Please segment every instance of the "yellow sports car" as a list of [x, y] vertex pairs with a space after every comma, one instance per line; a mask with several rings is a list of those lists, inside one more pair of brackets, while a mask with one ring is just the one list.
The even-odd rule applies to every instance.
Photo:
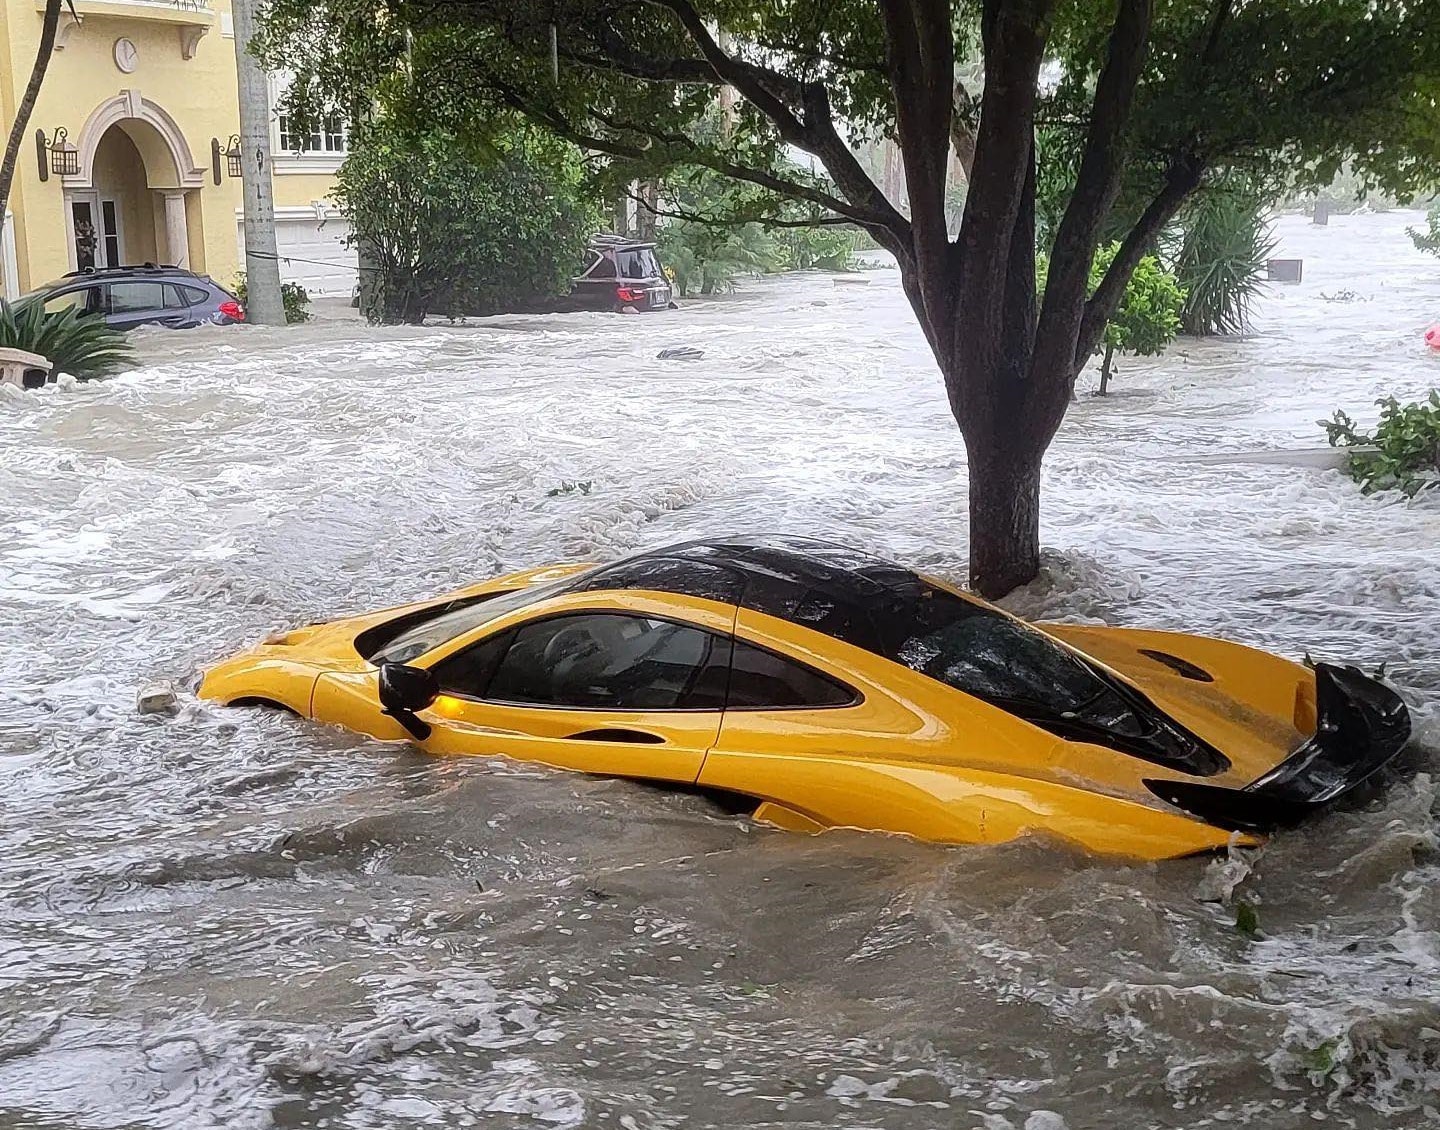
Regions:
[[938, 580], [842, 547], [801, 538], [771, 537], [693, 542], [642, 553], [609, 565], [566, 565], [495, 578], [432, 601], [279, 634], [206, 672], [199, 694], [222, 703], [273, 705], [384, 739], [411, 739], [430, 753], [508, 756], [575, 770], [695, 786], [744, 799], [756, 819], [796, 831], [843, 827], [882, 830], [944, 842], [992, 843], [1035, 832], [1059, 836], [1093, 851], [1156, 859], [1246, 844], [1327, 804], [1391, 760], [1409, 739], [1409, 715], [1397, 694], [1351, 667], [1302, 665], [1237, 644], [1181, 633], [1058, 624], [1030, 625]]

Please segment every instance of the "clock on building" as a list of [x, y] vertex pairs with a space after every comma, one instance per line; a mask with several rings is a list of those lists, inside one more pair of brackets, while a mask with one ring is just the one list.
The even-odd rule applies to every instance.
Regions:
[[123, 37], [116, 40], [113, 47], [113, 56], [116, 65], [121, 72], [128, 74], [135, 71], [138, 60], [138, 51], [133, 42], [128, 38]]

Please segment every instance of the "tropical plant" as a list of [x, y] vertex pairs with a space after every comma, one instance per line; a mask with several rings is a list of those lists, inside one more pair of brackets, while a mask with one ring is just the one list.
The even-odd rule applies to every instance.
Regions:
[[430, 312], [455, 316], [524, 308], [537, 300], [562, 293], [581, 262], [585, 243], [599, 225], [599, 212], [581, 190], [580, 154], [572, 147], [522, 127], [478, 145], [440, 129], [412, 132], [399, 122], [384, 118], [356, 131], [351, 151], [336, 180], [335, 199], [351, 224], [350, 244], [365, 245], [376, 266], [376, 280], [365, 315], [372, 321], [418, 323]]
[[41, 296], [33, 296], [10, 302], [0, 298], [0, 347], [15, 348], [43, 356], [50, 362], [54, 373], [64, 373], [81, 380], [110, 375], [134, 363], [134, 357], [123, 332], [109, 327], [99, 314], [83, 315], [73, 306], [50, 312], [45, 311]]
[[[1184, 300], [1184, 292], [1173, 275], [1154, 254], [1143, 257], [1131, 277], [1116, 313], [1107, 321], [1102, 339], [1095, 351], [1103, 353], [1100, 385], [1096, 394], [1106, 395], [1116, 352], [1150, 355], [1160, 354], [1179, 332], [1179, 312]], [[1092, 270], [1090, 283], [1092, 290], [1100, 284], [1119, 246], [1113, 243], [1099, 248]], [[1038, 293], [1043, 294], [1049, 270], [1049, 256], [1042, 252], [1037, 258], [1036, 270]]]
[[805, 270], [848, 271], [856, 269], [857, 231], [847, 226], [801, 227], [774, 227], [768, 231], [776, 244], [782, 270]]
[[[1126, 352], [1138, 355], [1153, 355], [1161, 353], [1180, 330], [1180, 312], [1187, 296], [1177, 279], [1154, 255], [1147, 255], [1140, 260], [1132, 274], [1116, 313], [1107, 321], [1103, 336], [1104, 346], [1098, 395], [1107, 395], [1115, 352]], [[1099, 250], [1092, 271], [1092, 287], [1098, 286], [1120, 245], [1113, 243]]]
[[[294, 282], [281, 282], [282, 303], [287, 324], [296, 324], [310, 321], [313, 316], [309, 309], [310, 298], [308, 292], [301, 284]], [[245, 273], [241, 272], [237, 276], [233, 291], [243, 308], [249, 298]]]
[[1417, 249], [1440, 257], [1440, 201], [1431, 205], [1426, 216], [1427, 228], [1423, 231], [1412, 227], [1406, 230]]
[[1187, 297], [1179, 317], [1184, 333], [1196, 336], [1243, 333], [1248, 329], [1251, 307], [1264, 283], [1266, 264], [1278, 242], [1269, 233], [1263, 191], [1246, 186], [1225, 183], [1198, 196], [1181, 219], [1179, 234], [1171, 242], [1174, 270]]
[[670, 220], [658, 227], [657, 240], [662, 260], [673, 275], [676, 289], [681, 298], [695, 293], [708, 295], [733, 289], [734, 280], [739, 276], [766, 274], [779, 268], [775, 248], [760, 225], [751, 223], [722, 228], [687, 220]]
[[[468, 0], [375, 6], [372, 0], [273, 0], [266, 6], [267, 62], [294, 71], [298, 87], [373, 105], [377, 81], [407, 88], [415, 120], [462, 131], [511, 109], [586, 150], [613, 184], [668, 178], [678, 169], [706, 169], [815, 210], [817, 220], [858, 224], [895, 256], [909, 301], [936, 362], [967, 451], [970, 579], [985, 595], [1001, 595], [1039, 572], [1041, 462], [1069, 407], [1075, 377], [1095, 350], [1136, 266], [1189, 200], [1220, 170], [1242, 161], [1256, 175], [1288, 173], [1301, 188], [1329, 182], [1346, 157], [1363, 184], [1407, 199], [1436, 180], [1440, 116], [1440, 4], [1400, 0], [931, 0], [877, 4], [867, 0], [654, 0], [647, 2]], [[1051, 122], [1073, 123], [1078, 172], [1055, 232], [1044, 299], [1035, 295], [1036, 127]], [[894, 138], [903, 157], [906, 207], [890, 200], [856, 158], [849, 139], [877, 135]], [[952, 235], [945, 220], [952, 152], [973, 153], [961, 229]], [[1116, 236], [1122, 244], [1099, 287], [1088, 287], [1095, 250]], [[961, 89], [955, 80], [978, 42], [983, 80]], [[724, 99], [730, 127], [704, 135], [695, 128]], [[794, 167], [797, 149], [814, 156], [814, 171]]]
[[[858, 237], [853, 227], [834, 225], [806, 226], [806, 210], [786, 201], [774, 201], [765, 195], [706, 169], [689, 175], [675, 175], [664, 187], [657, 237], [663, 261], [674, 274], [676, 287], [682, 297], [692, 293], [708, 294], [731, 288], [736, 277], [803, 269], [853, 270]], [[766, 224], [764, 217], [776, 215], [777, 223]], [[726, 217], [726, 223], [715, 222], [715, 217]]]
[[1376, 402], [1382, 412], [1373, 433], [1363, 433], [1345, 412], [1337, 410], [1332, 419], [1316, 421], [1325, 431], [1331, 447], [1364, 448], [1349, 455], [1345, 469], [1365, 493], [1395, 489], [1410, 497], [1440, 484], [1440, 391], [1431, 390], [1426, 401], [1401, 405], [1397, 398], [1387, 397]]

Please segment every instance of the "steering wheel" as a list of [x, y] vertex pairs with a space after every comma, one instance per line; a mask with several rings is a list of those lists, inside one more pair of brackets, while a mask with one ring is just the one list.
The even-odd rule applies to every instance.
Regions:
[[590, 657], [602, 651], [600, 643], [588, 629], [578, 626], [561, 629], [547, 643], [542, 654], [542, 664], [547, 671], [553, 672], [562, 662], [569, 661], [572, 665], [576, 662]]

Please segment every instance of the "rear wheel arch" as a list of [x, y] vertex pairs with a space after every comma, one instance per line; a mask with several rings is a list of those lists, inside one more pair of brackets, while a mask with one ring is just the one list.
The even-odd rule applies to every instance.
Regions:
[[298, 717], [304, 716], [294, 708], [279, 701], [261, 696], [250, 695], [238, 697], [229, 701], [225, 705], [229, 707], [253, 707], [280, 711]]

